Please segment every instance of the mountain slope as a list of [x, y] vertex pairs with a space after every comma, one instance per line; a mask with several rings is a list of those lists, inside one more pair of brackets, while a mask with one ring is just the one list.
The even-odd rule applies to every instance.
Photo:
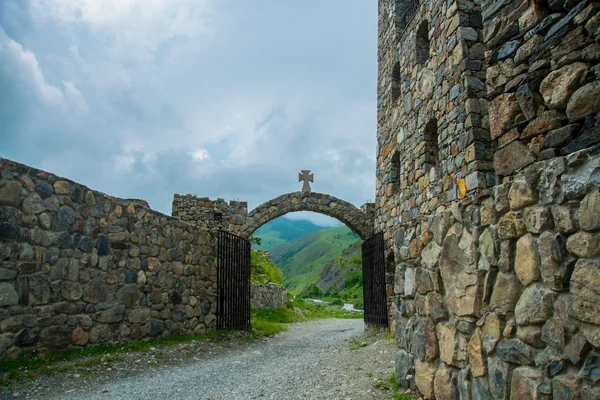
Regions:
[[333, 259], [340, 257], [345, 248], [360, 239], [345, 226], [343, 227], [326, 229], [313, 232], [291, 241], [269, 249], [272, 262], [278, 266], [284, 274], [286, 287], [292, 292], [298, 294], [308, 285], [316, 283], [319, 279], [326, 263]]
[[292, 220], [284, 217], [281, 217], [269, 222], [258, 229], [253, 236], [261, 238], [261, 246], [253, 246], [255, 249], [268, 250], [276, 246], [298, 238], [308, 233], [326, 229], [329, 228], [317, 225], [308, 220]]

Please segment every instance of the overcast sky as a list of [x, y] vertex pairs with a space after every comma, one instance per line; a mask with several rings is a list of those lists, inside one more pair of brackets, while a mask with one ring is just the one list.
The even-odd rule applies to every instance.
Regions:
[[[249, 201], [250, 208], [281, 194], [301, 190], [296, 178], [300, 169], [311, 169], [316, 176], [312, 191], [328, 193], [359, 206], [375, 194], [377, 2], [353, 0], [0, 0], [0, 155], [69, 178], [90, 187], [118, 197], [146, 199], [153, 208], [170, 216], [173, 193]], [[295, 214], [323, 224], [331, 222], [312, 213]]]

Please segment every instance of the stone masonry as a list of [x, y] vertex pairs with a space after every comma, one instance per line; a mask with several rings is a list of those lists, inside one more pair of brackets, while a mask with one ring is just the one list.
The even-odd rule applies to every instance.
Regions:
[[210, 294], [216, 290], [216, 262], [214, 254], [212, 233], [150, 209], [145, 201], [114, 198], [71, 181], [6, 159], [0, 159], [0, 359], [26, 354], [31, 355], [45, 350], [174, 335], [192, 335], [215, 329], [216, 302]]
[[600, 399], [600, 3], [545, 0], [527, 1], [505, 0], [480, 2], [467, 0], [409, 1], [379, 0], [377, 189], [375, 229], [385, 232], [390, 274], [394, 276], [392, 313], [399, 352], [396, 362], [396, 377], [402, 386], [416, 388], [425, 398], [450, 399]]
[[274, 283], [259, 284], [251, 282], [251, 309], [274, 309], [286, 306], [288, 298], [287, 297], [287, 290], [283, 287]]
[[247, 238], [261, 226], [272, 220], [290, 212], [303, 211], [310, 211], [324, 214], [337, 219], [345, 224], [355, 233], [364, 239], [371, 235], [373, 228], [372, 223], [374, 208], [373, 203], [366, 203], [359, 209], [347, 202], [330, 195], [318, 193], [293, 192], [275, 198], [260, 205], [248, 214], [246, 202], [231, 201], [229, 204], [222, 199], [212, 200], [189, 195], [174, 195], [172, 215], [183, 220], [203, 228], [214, 230], [223, 229]]

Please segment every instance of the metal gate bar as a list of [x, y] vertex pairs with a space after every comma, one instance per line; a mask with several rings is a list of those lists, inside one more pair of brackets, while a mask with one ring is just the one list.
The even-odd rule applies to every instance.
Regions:
[[379, 232], [365, 240], [362, 245], [363, 290], [364, 306], [364, 319], [365, 323], [388, 327], [388, 322], [386, 292], [384, 241], [383, 232]]
[[221, 230], [218, 233], [217, 258], [217, 286], [218, 290], [217, 315], [217, 329], [250, 329], [250, 244], [248, 240]]

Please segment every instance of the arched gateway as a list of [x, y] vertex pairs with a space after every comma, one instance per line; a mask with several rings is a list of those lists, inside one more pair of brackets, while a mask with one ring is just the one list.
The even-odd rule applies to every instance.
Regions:
[[291, 212], [304, 211], [311, 211], [333, 217], [346, 225], [363, 240], [370, 236], [373, 230], [374, 203], [365, 203], [360, 209], [348, 202], [327, 194], [299, 191], [281, 195], [258, 206], [248, 213], [247, 202], [236, 201], [226, 202], [222, 199], [212, 200], [189, 195], [175, 195], [173, 203], [173, 216], [209, 229], [217, 230], [222, 229], [236, 234], [243, 237], [248, 237], [261, 226], [272, 220]]

